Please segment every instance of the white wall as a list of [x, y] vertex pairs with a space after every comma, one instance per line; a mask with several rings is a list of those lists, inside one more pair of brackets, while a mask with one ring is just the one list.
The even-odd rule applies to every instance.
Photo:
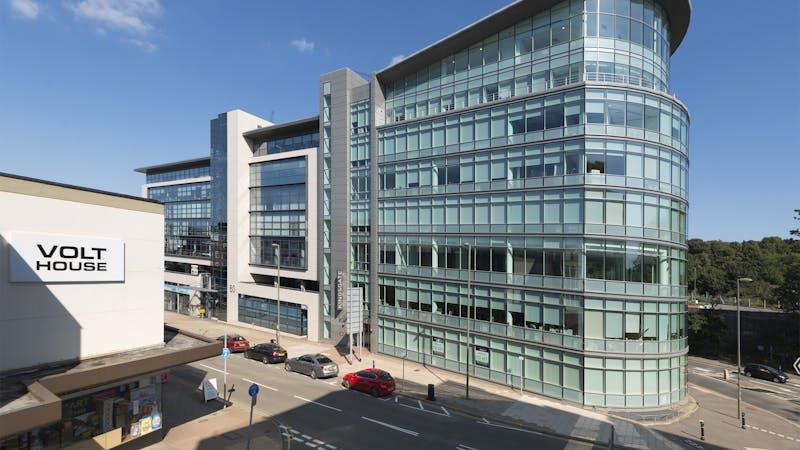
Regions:
[[[164, 274], [163, 269], [164, 225], [163, 214], [143, 212], [126, 209], [0, 191], [0, 304], [0, 371], [79, 358], [85, 358], [163, 344], [163, 298]], [[9, 283], [9, 237], [12, 231], [22, 231], [121, 239], [125, 246], [125, 281], [113, 283]]]

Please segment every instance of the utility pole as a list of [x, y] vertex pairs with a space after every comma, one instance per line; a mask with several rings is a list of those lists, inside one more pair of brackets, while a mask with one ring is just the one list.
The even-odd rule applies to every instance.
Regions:
[[281, 302], [280, 298], [281, 278], [280, 274], [281, 260], [281, 249], [280, 244], [276, 243], [272, 243], [272, 247], [276, 249], [277, 253], [277, 315], [276, 338], [276, 342], [279, 346], [280, 342], [280, 316]]
[[737, 302], [737, 376], [737, 420], [741, 417], [742, 413], [741, 408], [741, 379], [742, 375], [741, 366], [741, 327], [740, 304], [740, 282], [752, 282], [752, 279], [748, 278], [737, 278], [737, 294], [736, 298]]
[[469, 397], [470, 367], [470, 359], [472, 355], [472, 351], [471, 336], [470, 332], [473, 313], [472, 312], [473, 308], [472, 299], [473, 298], [471, 286], [472, 270], [472, 247], [470, 243], [463, 243], [467, 250], [468, 264], [468, 276], [467, 280], [468, 294], [468, 302], [469, 304], [467, 326], [466, 332], [468, 353], [467, 357], [466, 378], [466, 393], [465, 397], [468, 401]]

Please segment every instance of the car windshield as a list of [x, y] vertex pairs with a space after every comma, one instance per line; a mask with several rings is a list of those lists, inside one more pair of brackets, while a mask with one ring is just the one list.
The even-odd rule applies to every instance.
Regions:
[[240, 336], [235, 336], [231, 338], [234, 341], [244, 341], [245, 339], [244, 337]]
[[316, 359], [319, 363], [324, 364], [330, 363], [332, 362], [328, 357], [324, 356], [317, 356]]
[[392, 381], [393, 379], [391, 375], [388, 372], [381, 375], [380, 379], [383, 381]]

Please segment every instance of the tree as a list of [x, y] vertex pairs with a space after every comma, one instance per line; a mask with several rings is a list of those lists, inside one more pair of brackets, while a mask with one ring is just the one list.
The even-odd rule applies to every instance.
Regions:
[[[789, 231], [792, 236], [800, 236], [800, 229], [794, 229]], [[800, 220], [800, 209], [795, 209], [794, 212], [795, 213], [794, 220]]]
[[786, 311], [791, 312], [800, 310], [800, 263], [797, 262], [790, 265], [785, 272], [783, 283], [776, 289], [775, 294], [776, 299], [780, 302], [781, 308]]

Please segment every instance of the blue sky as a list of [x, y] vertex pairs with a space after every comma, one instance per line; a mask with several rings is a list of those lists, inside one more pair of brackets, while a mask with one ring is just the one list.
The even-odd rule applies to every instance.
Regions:
[[[334, 2], [304, 0], [259, 2], [198, 0], [177, 2], [153, 0], [0, 0], [0, 171], [137, 195], [144, 177], [132, 171], [134, 167], [206, 155], [209, 147], [209, 119], [236, 107], [278, 122], [316, 114], [318, 75], [345, 66], [366, 74], [388, 65], [394, 56], [406, 55], [507, 4], [507, 1], [407, 0], [401, 8], [396, 1]], [[690, 237], [730, 240], [758, 239], [768, 235], [788, 236], [787, 230], [800, 224], [792, 221], [792, 210], [800, 207], [800, 91], [797, 87], [800, 47], [800, 1], [774, 0], [757, 9], [748, 0], [725, 1], [695, 0], [689, 33], [672, 60], [672, 89], [691, 111]]]

